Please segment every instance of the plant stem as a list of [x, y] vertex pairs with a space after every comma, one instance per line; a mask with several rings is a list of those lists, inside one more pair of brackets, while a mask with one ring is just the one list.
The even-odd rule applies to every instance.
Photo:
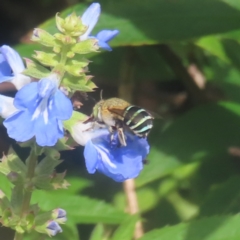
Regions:
[[16, 232], [15, 233], [14, 240], [22, 240], [23, 238], [23, 234]]
[[[134, 79], [135, 65], [134, 67], [135, 61], [135, 54], [132, 49], [133, 48], [127, 48], [126, 53], [122, 62], [120, 73], [120, 83], [118, 91], [119, 97], [129, 102], [133, 102]], [[129, 179], [123, 183], [123, 186], [127, 201], [127, 210], [131, 215], [138, 214], [139, 212], [138, 200], [137, 198], [135, 184], [135, 180], [133, 179]], [[144, 234], [143, 225], [140, 219], [136, 224], [134, 234], [134, 239], [138, 239], [139, 238]]]
[[[30, 183], [28, 187], [24, 189], [24, 192], [22, 205], [20, 215], [20, 217], [23, 217], [25, 213], [27, 213], [29, 209], [32, 193], [31, 179], [34, 177], [35, 169], [37, 161], [37, 156], [35, 153], [34, 147], [32, 147], [30, 154], [26, 162], [28, 169], [27, 168], [26, 178], [29, 183]], [[23, 238], [23, 234], [21, 233], [16, 232], [15, 235], [14, 240], [22, 240]]]

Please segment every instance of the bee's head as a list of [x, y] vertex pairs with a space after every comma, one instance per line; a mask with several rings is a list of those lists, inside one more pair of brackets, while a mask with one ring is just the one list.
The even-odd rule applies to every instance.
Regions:
[[95, 120], [102, 121], [101, 111], [101, 107], [104, 101], [105, 100], [100, 100], [93, 108], [93, 112], [92, 114]]

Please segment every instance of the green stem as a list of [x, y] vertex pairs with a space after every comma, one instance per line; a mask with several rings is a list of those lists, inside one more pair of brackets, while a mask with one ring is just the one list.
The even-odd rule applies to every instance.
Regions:
[[[31, 183], [31, 179], [34, 177], [35, 169], [37, 162], [37, 156], [35, 153], [34, 147], [32, 147], [30, 154], [26, 162], [27, 162], [27, 167], [28, 167], [26, 175], [26, 179]], [[32, 194], [32, 187], [30, 183], [29, 187], [24, 189], [24, 192], [22, 205], [20, 215], [20, 217], [23, 217], [25, 213], [27, 213], [29, 209], [30, 205], [31, 198]], [[23, 234], [21, 233], [16, 232], [15, 235], [14, 240], [22, 240], [23, 238]]]
[[16, 232], [14, 238], [14, 240], [22, 240], [23, 238], [23, 234]]

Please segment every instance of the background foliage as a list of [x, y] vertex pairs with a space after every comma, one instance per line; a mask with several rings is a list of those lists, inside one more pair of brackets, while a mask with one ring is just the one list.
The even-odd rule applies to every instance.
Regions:
[[[102, 14], [95, 31], [102, 29], [120, 29], [120, 34], [111, 43], [113, 51], [91, 56], [92, 63], [90, 68], [91, 74], [95, 76], [95, 82], [103, 92], [104, 98], [118, 95], [161, 115], [163, 119], [156, 119], [154, 129], [150, 135], [151, 152], [148, 157], [149, 162], [136, 180], [138, 197], [145, 233], [141, 240], [169, 239], [184, 240], [232, 240], [240, 238], [240, 218], [238, 214], [240, 209], [240, 4], [239, 0], [168, 0], [106, 0], [100, 1], [102, 8]], [[55, 239], [90, 240], [110, 239], [115, 240], [131, 240], [137, 216], [129, 216], [125, 211], [126, 202], [121, 185], [99, 174], [92, 176], [86, 173], [81, 147], [71, 152], [62, 152], [62, 157], [65, 161], [58, 170], [68, 169], [68, 180], [71, 184], [68, 190], [58, 190], [53, 193], [37, 192], [34, 196], [34, 201], [39, 203], [42, 208], [47, 210], [58, 207], [66, 209], [68, 214], [68, 221], [61, 234]], [[72, 5], [62, 12], [63, 16], [75, 10], [80, 15], [90, 2], [86, 1]], [[22, 56], [30, 56], [34, 45], [18, 44], [16, 48]], [[51, 32], [55, 28], [53, 19], [49, 19], [40, 26]], [[5, 178], [1, 176], [1, 189], [7, 192], [10, 188]], [[88, 101], [82, 110], [90, 113], [94, 101]], [[94, 99], [99, 100], [99, 90], [91, 95]], [[1, 229], [2, 234], [13, 234]], [[37, 239], [36, 235], [25, 240]], [[55, 2], [48, 0], [45, 5]], [[23, 157], [25, 153], [17, 149]]]

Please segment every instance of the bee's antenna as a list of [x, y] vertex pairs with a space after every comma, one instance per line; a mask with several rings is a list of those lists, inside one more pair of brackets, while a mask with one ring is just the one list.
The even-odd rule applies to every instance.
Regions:
[[101, 90], [100, 93], [100, 100], [104, 99], [103, 98], [102, 96], [103, 94], [103, 90]]

